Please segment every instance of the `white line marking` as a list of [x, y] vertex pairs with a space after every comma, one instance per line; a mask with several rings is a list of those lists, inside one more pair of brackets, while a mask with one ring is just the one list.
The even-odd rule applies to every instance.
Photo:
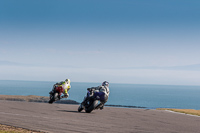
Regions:
[[173, 111], [169, 110], [165, 110], [165, 111], [178, 114], [191, 116], [196, 117], [200, 117], [200, 116], [196, 115], [189, 114], [178, 112]]

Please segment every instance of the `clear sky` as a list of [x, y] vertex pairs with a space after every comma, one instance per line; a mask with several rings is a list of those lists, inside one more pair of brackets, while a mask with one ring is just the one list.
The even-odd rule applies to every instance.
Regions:
[[60, 81], [69, 78], [74, 82], [100, 82], [107, 80], [112, 83], [152, 84], [179, 85], [200, 85], [200, 0], [194, 0], [118, 0], [38, 0], [0, 0], [0, 80], [22, 80], [45, 81]]

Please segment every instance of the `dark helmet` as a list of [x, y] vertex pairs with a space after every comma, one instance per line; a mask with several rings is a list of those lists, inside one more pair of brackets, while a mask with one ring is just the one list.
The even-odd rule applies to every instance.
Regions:
[[109, 82], [105, 81], [102, 83], [102, 86], [107, 86], [108, 87], [109, 86]]

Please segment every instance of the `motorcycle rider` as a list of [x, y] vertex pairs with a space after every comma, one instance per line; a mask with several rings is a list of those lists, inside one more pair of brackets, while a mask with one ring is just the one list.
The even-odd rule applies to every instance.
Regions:
[[[99, 96], [100, 97], [100, 101], [99, 105], [96, 105], [98, 106], [94, 109], [99, 109], [100, 108], [102, 110], [104, 106], [104, 105], [107, 101], [109, 96], [110, 91], [109, 90], [109, 82], [105, 81], [104, 81], [101, 86], [94, 87], [88, 88], [86, 89], [89, 90], [94, 90], [94, 94], [93, 97]], [[87, 97], [86, 97], [82, 103], [84, 103], [87, 99]]]
[[53, 85], [53, 89], [52, 90], [49, 94], [53, 93], [57, 86], [58, 87], [62, 87], [63, 89], [63, 93], [64, 95], [60, 97], [60, 99], [65, 98], [67, 98], [69, 95], [68, 91], [69, 91], [71, 87], [70, 83], [70, 79], [66, 79], [65, 81], [57, 82], [57, 83]]

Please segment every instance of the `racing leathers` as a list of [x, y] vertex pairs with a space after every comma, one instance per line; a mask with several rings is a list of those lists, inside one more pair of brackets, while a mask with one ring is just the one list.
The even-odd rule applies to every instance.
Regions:
[[109, 96], [110, 90], [109, 92], [109, 87], [107, 86], [100, 86], [96, 87], [88, 88], [89, 91], [90, 89], [94, 90], [94, 97], [99, 96], [100, 97], [100, 101], [99, 105], [96, 105], [98, 106], [94, 109], [100, 109], [98, 108], [103, 109], [104, 105], [107, 101]]
[[[65, 81], [60, 81], [62, 82], [59, 82], [55, 84], [54, 85], [52, 90], [53, 92], [56, 88], [57, 87], [62, 87], [63, 89], [63, 93], [64, 95], [60, 97], [60, 99], [63, 98], [67, 98], [69, 95], [68, 91], [69, 91], [71, 87], [70, 83]], [[51, 93], [51, 92], [50, 91], [50, 93]]]

